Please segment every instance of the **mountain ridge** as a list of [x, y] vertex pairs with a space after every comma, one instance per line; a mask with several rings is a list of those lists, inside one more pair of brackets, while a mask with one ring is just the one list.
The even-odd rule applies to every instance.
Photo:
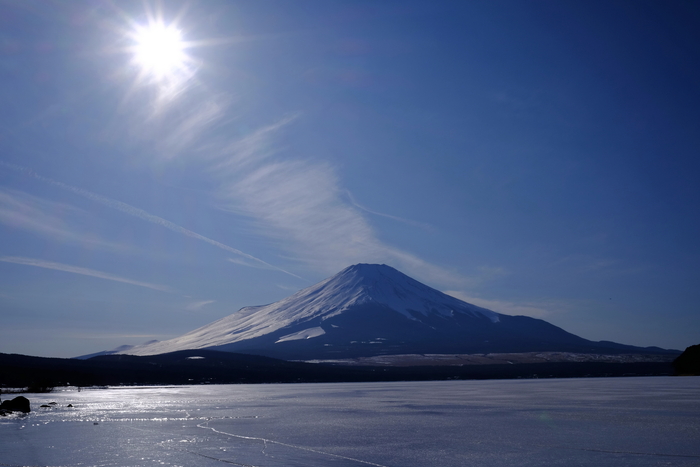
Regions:
[[272, 304], [242, 308], [237, 312], [173, 339], [130, 348], [117, 353], [136, 355], [153, 355], [189, 349], [207, 349], [255, 354], [291, 360], [364, 357], [393, 354], [521, 352], [544, 351], [638, 353], [648, 353], [653, 350], [621, 344], [589, 341], [542, 320], [523, 316], [504, 315], [463, 301], [425, 285], [387, 265], [357, 264], [348, 267], [333, 276]]

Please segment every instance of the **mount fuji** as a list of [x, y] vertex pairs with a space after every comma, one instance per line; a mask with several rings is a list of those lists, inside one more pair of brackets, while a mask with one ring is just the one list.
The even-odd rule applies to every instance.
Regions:
[[659, 353], [663, 349], [634, 347], [610, 342], [596, 342], [583, 339], [545, 321], [528, 317], [505, 315], [464, 302], [421, 283], [387, 265], [357, 264], [345, 269], [334, 276], [272, 304], [242, 308], [237, 312], [179, 337], [112, 352], [134, 355], [154, 355], [189, 349], [204, 349], [254, 354], [290, 360], [335, 359], [407, 354], [451, 354], [546, 351], [592, 353]]

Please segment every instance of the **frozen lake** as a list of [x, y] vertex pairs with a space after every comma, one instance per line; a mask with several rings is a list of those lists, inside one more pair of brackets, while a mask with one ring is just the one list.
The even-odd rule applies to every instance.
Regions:
[[[33, 411], [29, 416], [0, 418], [0, 466], [284, 466], [384, 466], [388, 467], [515, 466], [700, 466], [700, 377], [651, 377], [643, 378], [411, 382], [277, 385], [240, 385], [125, 388], [58, 392], [44, 395], [29, 395]], [[38, 407], [54, 400], [59, 405], [50, 409]]]

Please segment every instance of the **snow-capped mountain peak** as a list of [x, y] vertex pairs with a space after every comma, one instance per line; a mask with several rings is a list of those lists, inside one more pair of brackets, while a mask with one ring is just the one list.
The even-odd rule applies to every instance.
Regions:
[[469, 304], [423, 284], [387, 265], [367, 264], [356, 264], [345, 269], [339, 273], [318, 285], [323, 291], [326, 296], [337, 303], [343, 303], [347, 306], [373, 302], [381, 305], [385, 305], [411, 319], [416, 319], [416, 312], [425, 316], [434, 313], [449, 316], [456, 312], [466, 313], [485, 316], [494, 322], [498, 321], [498, 314], [492, 311]]
[[556, 351], [591, 353], [604, 349], [608, 352], [644, 352], [644, 349], [607, 342], [593, 342], [574, 335], [545, 321], [523, 316], [504, 315], [466, 303], [423, 284], [386, 265], [356, 264], [345, 269], [334, 276], [269, 305], [244, 308], [215, 322], [173, 339], [133, 347], [120, 353], [151, 355], [190, 349], [208, 348], [221, 351], [248, 353], [286, 359], [316, 360], [404, 354], [447, 354]]
[[[422, 316], [437, 315], [451, 318], [455, 313], [487, 318], [494, 323], [499, 321], [499, 314], [467, 303], [433, 289], [386, 265], [368, 264], [356, 264], [321, 282], [300, 291], [280, 301], [264, 306], [246, 307], [226, 317], [177, 338], [129, 349], [127, 353], [139, 355], [162, 353], [185, 349], [215, 347], [252, 339], [272, 333], [281, 329], [313, 321], [317, 324], [361, 305], [379, 305], [395, 311], [411, 320], [420, 320]], [[317, 331], [301, 335], [308, 337], [320, 335]]]

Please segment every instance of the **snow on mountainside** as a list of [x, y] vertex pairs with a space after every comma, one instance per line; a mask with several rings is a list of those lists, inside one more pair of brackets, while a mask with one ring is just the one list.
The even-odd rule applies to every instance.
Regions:
[[[287, 298], [269, 305], [243, 308], [235, 313], [182, 336], [148, 345], [136, 346], [124, 352], [133, 355], [151, 355], [181, 350], [213, 347], [231, 344], [260, 337], [284, 328], [316, 320], [324, 321], [341, 314], [351, 308], [368, 304], [385, 306], [399, 313], [409, 320], [416, 321], [422, 316], [436, 315], [447, 318], [460, 314], [478, 318], [486, 318], [493, 323], [499, 322], [501, 314], [467, 303], [431, 288], [386, 265], [358, 264], [349, 267], [332, 277], [296, 293]], [[310, 325], [310, 329], [295, 332], [279, 338], [278, 342], [311, 338], [323, 335], [324, 331], [316, 325]]]
[[204, 349], [254, 354], [290, 360], [344, 359], [385, 355], [418, 354], [461, 354], [523, 352], [628, 353], [653, 353], [655, 349], [647, 349], [608, 342], [594, 342], [581, 338], [545, 321], [524, 316], [504, 315], [467, 303], [431, 288], [386, 265], [358, 264], [347, 268], [336, 275], [280, 301], [264, 306], [248, 307], [201, 328], [170, 340], [136, 346], [118, 353], [137, 355], [152, 355], [190, 349]]

